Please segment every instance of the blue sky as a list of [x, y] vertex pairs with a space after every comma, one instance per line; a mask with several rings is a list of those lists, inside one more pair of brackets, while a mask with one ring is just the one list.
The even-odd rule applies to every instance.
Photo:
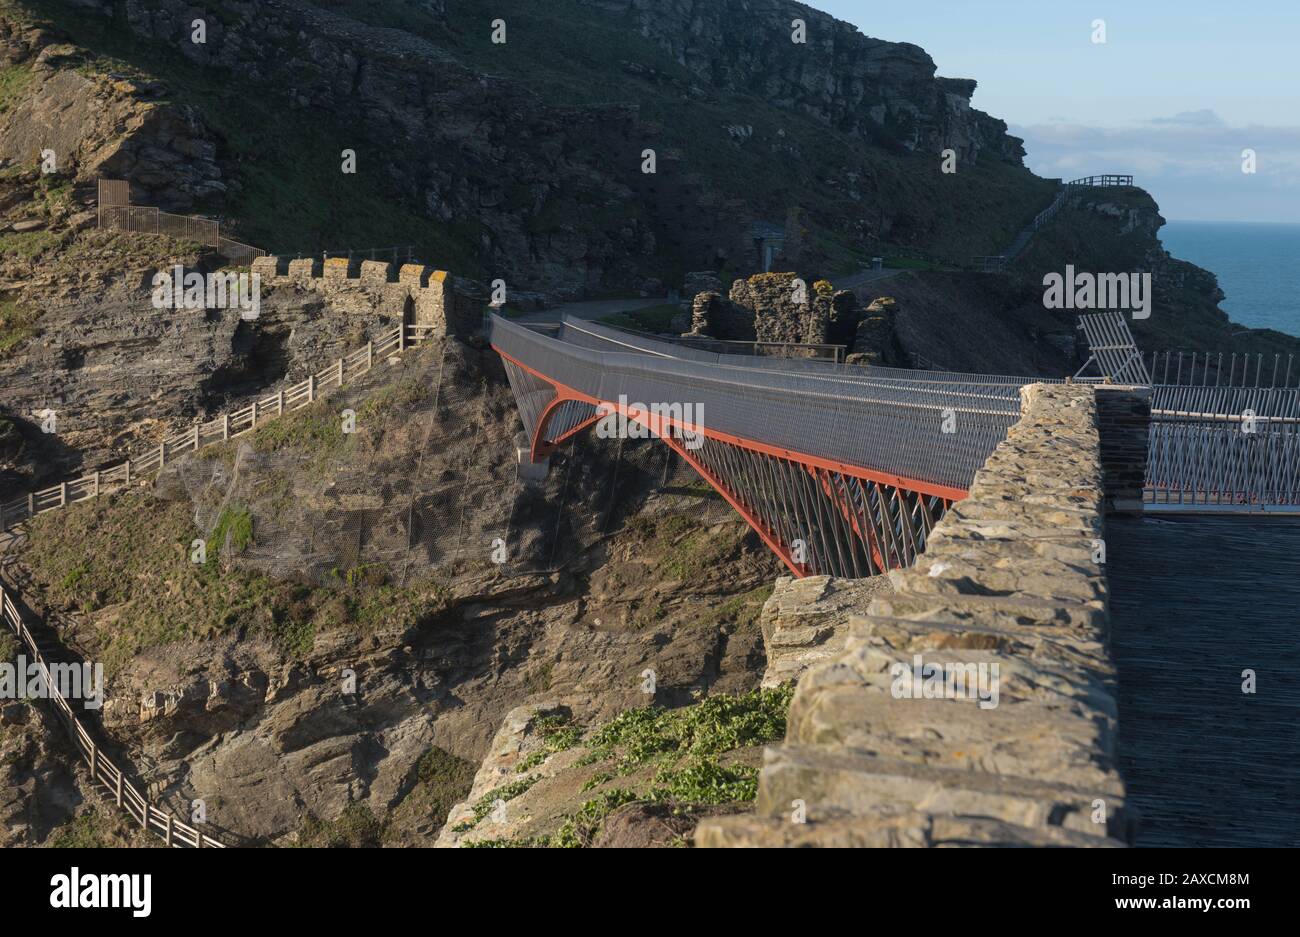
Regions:
[[[877, 0], [813, 0], [812, 5], [856, 25], [868, 36], [920, 45], [935, 59], [940, 75], [978, 80], [973, 105], [1007, 121], [1013, 133], [1026, 139], [1027, 165], [1041, 175], [1067, 177], [1130, 170], [1157, 199], [1168, 219], [1300, 222], [1300, 0], [1130, 0], [1123, 2], [1064, 0], [932, 0], [882, 3]], [[1248, 147], [1256, 151], [1257, 173], [1243, 174], [1241, 152]], [[1093, 22], [1105, 20], [1106, 44], [1092, 43]]]

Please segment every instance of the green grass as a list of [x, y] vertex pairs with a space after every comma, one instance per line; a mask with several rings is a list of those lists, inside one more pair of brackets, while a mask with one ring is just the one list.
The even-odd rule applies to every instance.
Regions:
[[615, 327], [660, 333], [673, 333], [672, 320], [683, 313], [677, 304], [663, 304], [619, 313], [603, 317], [598, 321]]
[[[554, 832], [526, 837], [466, 841], [463, 846], [477, 848], [578, 848], [590, 845], [611, 812], [631, 802], [666, 803], [683, 814], [702, 806], [746, 803], [756, 798], [758, 768], [734, 761], [732, 753], [784, 738], [792, 685], [742, 694], [713, 696], [693, 705], [672, 710], [654, 706], [626, 711], [588, 735], [582, 742], [589, 750], [577, 765], [604, 765], [582, 787], [584, 794], [620, 778], [629, 779], [618, 786], [597, 792], [574, 811], [561, 817]], [[460, 825], [457, 830], [464, 833], [490, 811], [497, 798], [511, 799], [530, 789], [540, 778], [534, 775], [485, 795], [475, 806], [475, 822]], [[652, 767], [648, 781], [637, 782], [630, 777]]]
[[2, 300], [0, 304], [0, 359], [7, 357], [18, 349], [25, 341], [38, 333], [36, 323], [40, 315], [39, 311], [19, 304], [13, 300]]
[[0, 66], [0, 114], [3, 114], [20, 102], [34, 78], [34, 74], [28, 66], [21, 65]]
[[19, 651], [21, 646], [18, 638], [4, 626], [0, 631], [0, 661], [4, 661], [8, 662], [13, 660]]
[[12, 232], [0, 235], [0, 255], [9, 255], [26, 261], [30, 261], [60, 246], [64, 240], [64, 234], [51, 231], [30, 231], [28, 232]]
[[290, 660], [309, 656], [319, 634], [369, 635], [382, 630], [415, 628], [446, 607], [447, 590], [431, 582], [414, 583], [405, 588], [379, 584], [373, 575], [342, 576], [336, 585], [316, 586], [270, 578], [261, 573], [219, 562], [217, 547], [228, 538], [233, 550], [247, 549], [256, 525], [245, 509], [234, 507], [224, 511], [210, 537], [206, 564], [191, 563], [191, 541], [203, 534], [195, 528], [190, 505], [154, 500], [148, 494], [112, 495], [32, 519], [25, 556], [44, 583], [49, 599], [91, 615], [76, 639], [89, 655], [103, 661], [107, 671], [115, 672], [137, 653], [183, 640], [208, 639], [232, 633], [269, 640]]
[[206, 544], [206, 549], [209, 556], [214, 557], [223, 549], [227, 549], [233, 554], [243, 553], [253, 542], [253, 518], [247, 509], [240, 507], [223, 510]]
[[337, 819], [330, 821], [323, 821], [313, 816], [308, 816], [300, 827], [297, 846], [310, 848], [373, 848], [381, 845], [383, 826], [366, 804], [354, 803], [347, 806]]
[[272, 420], [259, 426], [253, 433], [252, 444], [257, 450], [265, 452], [277, 452], [289, 449], [304, 453], [322, 454], [338, 450], [347, 442], [348, 434], [344, 434], [342, 417], [336, 409], [336, 405], [322, 398], [297, 411]]

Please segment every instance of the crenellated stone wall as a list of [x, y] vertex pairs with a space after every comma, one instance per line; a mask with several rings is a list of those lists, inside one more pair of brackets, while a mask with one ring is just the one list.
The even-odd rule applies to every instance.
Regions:
[[266, 287], [289, 287], [320, 293], [337, 310], [359, 314], [401, 317], [409, 324], [433, 326], [438, 334], [470, 335], [481, 325], [486, 293], [476, 282], [421, 264], [396, 265], [388, 262], [343, 258], [316, 259], [312, 258], [289, 259], [269, 256], [254, 259], [251, 266]]
[[1099, 412], [1135, 427], [1135, 397], [1078, 385], [1033, 385], [1022, 389], [1022, 416], [976, 476], [967, 499], [956, 504], [936, 527], [915, 567], [889, 573], [893, 592], [876, 594], [863, 614], [850, 617], [842, 652], [803, 673], [791, 706], [785, 743], [766, 750], [754, 815], [705, 820], [694, 835], [697, 846], [850, 846], [1041, 845], [1118, 846], [1131, 842], [1134, 823], [1116, 765], [1117, 717], [1114, 668], [1108, 653], [1107, 581], [1102, 567], [1107, 474]]

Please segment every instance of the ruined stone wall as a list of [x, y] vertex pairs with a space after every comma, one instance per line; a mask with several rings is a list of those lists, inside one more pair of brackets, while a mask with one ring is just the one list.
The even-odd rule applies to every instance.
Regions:
[[396, 265], [388, 262], [339, 258], [321, 260], [306, 258], [290, 260], [269, 256], [254, 259], [251, 271], [260, 275], [263, 287], [291, 287], [318, 293], [328, 299], [333, 309], [347, 313], [401, 317], [409, 324], [435, 327], [435, 334], [469, 335], [479, 328], [482, 320], [482, 307], [486, 299], [477, 283], [425, 265], [413, 264]]
[[761, 273], [734, 281], [729, 292], [729, 302], [752, 313], [753, 325], [757, 340], [771, 342], [851, 344], [861, 313], [856, 297], [850, 291], [836, 291], [828, 281], [805, 282], [802, 290], [805, 302], [796, 301], [795, 272]]
[[[967, 499], [955, 505], [937, 526], [915, 567], [889, 573], [893, 592], [876, 594], [862, 615], [851, 617], [842, 652], [813, 666], [798, 681], [784, 744], [766, 750], [754, 815], [706, 820], [695, 833], [697, 846], [801, 845], [1067, 845], [1114, 846], [1132, 842], [1133, 822], [1116, 765], [1117, 710], [1114, 668], [1108, 653], [1107, 581], [1095, 549], [1103, 541], [1106, 472], [1098, 413], [1120, 407], [1122, 399], [1079, 385], [1029, 385], [1022, 390], [1022, 417], [976, 476]], [[977, 684], [981, 664], [993, 693], [907, 697], [912, 689], [933, 684], [911, 679], [914, 669], [955, 682], [959, 673]]]

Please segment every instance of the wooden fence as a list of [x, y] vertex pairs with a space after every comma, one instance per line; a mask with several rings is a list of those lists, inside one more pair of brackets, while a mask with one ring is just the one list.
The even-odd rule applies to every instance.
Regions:
[[144, 829], [162, 837], [166, 845], [179, 848], [225, 848], [225, 844], [178, 818], [169, 810], [155, 806], [127, 777], [122, 768], [100, 750], [69, 702], [62, 694], [44, 656], [4, 586], [0, 582], [0, 617], [19, 638], [31, 659], [36, 661], [57, 713], [63, 721], [78, 752], [87, 765], [93, 781], [103, 786], [119, 807], [123, 809]]
[[[268, 420], [310, 405], [326, 390], [339, 387], [369, 372], [378, 359], [401, 353], [429, 338], [435, 327], [402, 324], [299, 383], [174, 436], [168, 437], [142, 456], [28, 495], [24, 498], [0, 504], [0, 532], [36, 515], [95, 497], [106, 491], [129, 486], [132, 481], [157, 471], [179, 455], [250, 432]], [[57, 710], [92, 777], [144, 829], [160, 835], [169, 847], [224, 847], [223, 843], [178, 819], [165, 809], [154, 806], [126, 777], [123, 770], [102, 753], [66, 699], [59, 693], [44, 657], [13, 602], [0, 581], [0, 618], [13, 630], [41, 670]]]
[[39, 514], [96, 497], [101, 493], [130, 485], [132, 481], [157, 471], [177, 456], [250, 432], [268, 420], [307, 406], [327, 390], [339, 387], [370, 371], [376, 360], [391, 354], [398, 354], [428, 338], [435, 326], [400, 325], [351, 354], [341, 357], [332, 365], [301, 382], [206, 423], [197, 423], [185, 431], [165, 438], [153, 449], [121, 463], [0, 504], [0, 532]]

